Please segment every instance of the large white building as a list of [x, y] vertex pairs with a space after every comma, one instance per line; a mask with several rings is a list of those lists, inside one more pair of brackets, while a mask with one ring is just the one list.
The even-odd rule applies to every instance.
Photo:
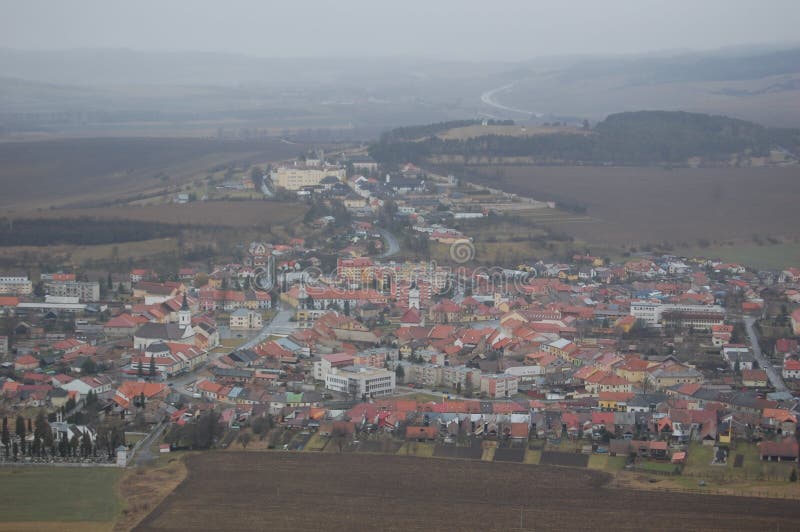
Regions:
[[357, 398], [366, 397], [379, 397], [393, 394], [395, 389], [395, 373], [386, 369], [355, 365], [338, 368], [332, 368], [325, 377], [325, 389], [345, 393]]
[[328, 176], [334, 176], [340, 181], [346, 180], [346, 169], [336, 166], [322, 166], [292, 165], [290, 166], [280, 166], [271, 172], [270, 178], [275, 186], [294, 191], [303, 189], [305, 187], [318, 186]]
[[95, 302], [100, 300], [100, 289], [99, 282], [61, 281], [47, 281], [45, 284], [45, 290], [46, 294], [58, 297], [75, 297], [82, 302]]
[[15, 295], [28, 295], [32, 293], [32, 282], [25, 276], [0, 276], [0, 294]]
[[648, 301], [635, 301], [631, 303], [630, 314], [636, 318], [640, 319], [650, 327], [661, 327], [665, 325], [681, 325], [699, 329], [710, 329], [712, 325], [719, 325], [724, 323], [725, 311], [720, 305], [670, 304]]

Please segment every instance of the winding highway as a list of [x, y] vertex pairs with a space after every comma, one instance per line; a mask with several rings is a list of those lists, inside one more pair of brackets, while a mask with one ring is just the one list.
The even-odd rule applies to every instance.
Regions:
[[534, 116], [538, 118], [543, 117], [542, 113], [506, 106], [496, 100], [496, 96], [500, 93], [507, 92], [511, 90], [517, 82], [513, 82], [502, 86], [488, 90], [481, 95], [481, 101], [485, 104], [499, 110], [527, 115], [529, 117]]

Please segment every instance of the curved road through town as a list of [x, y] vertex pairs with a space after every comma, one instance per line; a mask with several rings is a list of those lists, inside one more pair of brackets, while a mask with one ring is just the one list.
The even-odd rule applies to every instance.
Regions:
[[379, 259], [388, 258], [395, 255], [400, 252], [400, 247], [399, 243], [397, 239], [392, 233], [387, 230], [378, 228], [377, 231], [385, 241], [387, 245], [387, 250], [383, 253], [378, 256]]
[[754, 328], [755, 318], [750, 316], [745, 316], [743, 319], [746, 331], [750, 341], [754, 356], [760, 367], [766, 371], [770, 382], [777, 392], [790, 392], [783, 380], [780, 371], [775, 368], [762, 352], [759, 344], [757, 335]]
[[[297, 329], [296, 325], [290, 321], [293, 315], [293, 311], [289, 310], [279, 310], [275, 317], [261, 329], [257, 335], [239, 346], [230, 350], [232, 351], [238, 349], [250, 349], [263, 342], [270, 336], [287, 336]], [[193, 391], [186, 388], [197, 380], [197, 374], [208, 366], [208, 363], [199, 366], [190, 372], [168, 380], [168, 382], [174, 392], [178, 393], [187, 397], [193, 397]], [[225, 353], [218, 352], [213, 354], [209, 352], [209, 364]]]

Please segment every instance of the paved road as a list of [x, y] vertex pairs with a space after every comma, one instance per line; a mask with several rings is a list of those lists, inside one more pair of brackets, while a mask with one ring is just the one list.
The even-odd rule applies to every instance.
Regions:
[[186, 389], [187, 385], [196, 381], [197, 379], [197, 373], [203, 370], [212, 362], [224, 355], [226, 353], [219, 352], [217, 353], [209, 353], [209, 359], [207, 363], [196, 368], [190, 372], [179, 376], [173, 379], [169, 379], [168, 383], [173, 391], [189, 398], [194, 398], [193, 392]]
[[296, 330], [297, 326], [290, 321], [295, 312], [291, 310], [280, 310], [273, 319], [263, 327], [261, 331], [254, 337], [242, 344], [238, 349], [248, 349], [252, 348], [266, 340], [270, 335], [287, 336]]
[[[270, 335], [285, 336], [296, 330], [296, 325], [289, 321], [293, 315], [293, 311], [289, 310], [280, 310], [272, 320], [262, 328], [258, 335], [252, 338], [241, 345], [236, 349], [248, 349], [254, 347], [267, 339]], [[186, 389], [187, 385], [197, 380], [197, 373], [206, 368], [208, 364], [198, 367], [193, 371], [169, 380], [169, 383], [175, 392], [188, 397], [193, 397], [193, 392]], [[209, 353], [209, 363], [214, 361], [225, 354], [221, 352]]]
[[506, 106], [498, 102], [495, 98], [496, 94], [508, 91], [514, 86], [516, 82], [513, 82], [484, 92], [481, 96], [481, 101], [485, 104], [500, 110], [510, 112], [524, 114], [530, 116], [535, 116], [538, 117], [544, 116], [540, 113]]
[[154, 457], [151, 451], [151, 447], [156, 440], [160, 438], [164, 431], [169, 425], [169, 423], [162, 423], [140, 442], [133, 458], [134, 465], [144, 465], [152, 461]]
[[390, 257], [395, 255], [400, 252], [400, 248], [399, 243], [396, 237], [390, 232], [384, 229], [376, 229], [381, 234], [382, 238], [386, 241], [387, 246], [387, 250], [377, 257], [381, 259]]
[[749, 316], [745, 316], [743, 321], [750, 341], [754, 356], [760, 367], [766, 371], [771, 384], [779, 392], [788, 392], [789, 390], [782, 378], [780, 371], [775, 369], [770, 362], [764, 355], [761, 350], [756, 332], [754, 328], [755, 318]]

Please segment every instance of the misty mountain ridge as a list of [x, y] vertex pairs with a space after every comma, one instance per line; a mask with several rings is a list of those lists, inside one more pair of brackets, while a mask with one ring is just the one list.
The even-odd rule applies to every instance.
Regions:
[[[169, 135], [215, 136], [220, 129], [290, 131], [318, 129], [365, 130], [372, 136], [391, 127], [439, 121], [481, 118], [580, 123], [584, 117], [597, 122], [616, 112], [658, 108], [727, 115], [767, 124], [792, 127], [800, 124], [800, 106], [791, 103], [800, 99], [800, 48], [739, 47], [709, 52], [657, 52], [636, 55], [596, 57], [578, 56], [544, 57], [522, 62], [477, 62], [400, 57], [372, 58], [264, 58], [231, 53], [197, 52], [149, 52], [124, 49], [80, 49], [61, 51], [0, 50], [0, 133], [86, 134]], [[511, 88], [494, 94], [500, 106], [482, 100], [487, 91], [507, 86]], [[527, 115], [509, 109], [531, 109]]]
[[800, 72], [800, 46], [781, 50], [759, 47], [739, 47], [714, 51], [692, 52], [657, 52], [627, 56], [572, 56], [535, 58], [524, 62], [436, 60], [409, 57], [317, 58], [299, 57], [269, 58], [222, 52], [154, 52], [125, 49], [76, 49], [63, 51], [0, 49], [0, 70], [4, 76], [67, 85], [214, 85], [231, 86], [250, 83], [272, 85], [361, 82], [366, 78], [418, 79], [427, 77], [516, 73], [542, 68], [559, 71], [564, 80], [593, 78], [598, 76], [625, 75], [653, 83], [693, 80], [737, 80]]
[[467, 75], [477, 65], [490, 66], [490, 72], [504, 67], [504, 63], [478, 63], [397, 57], [383, 58], [269, 58], [222, 52], [154, 52], [125, 49], [77, 49], [61, 51], [37, 50], [21, 50], [0, 48], [0, 70], [4, 76], [43, 82], [82, 86], [95, 85], [197, 85], [230, 86], [253, 84], [279, 86], [292, 85], [361, 83], [367, 78], [380, 82], [381, 78], [395, 80], [399, 78], [411, 80], [442, 75]]

